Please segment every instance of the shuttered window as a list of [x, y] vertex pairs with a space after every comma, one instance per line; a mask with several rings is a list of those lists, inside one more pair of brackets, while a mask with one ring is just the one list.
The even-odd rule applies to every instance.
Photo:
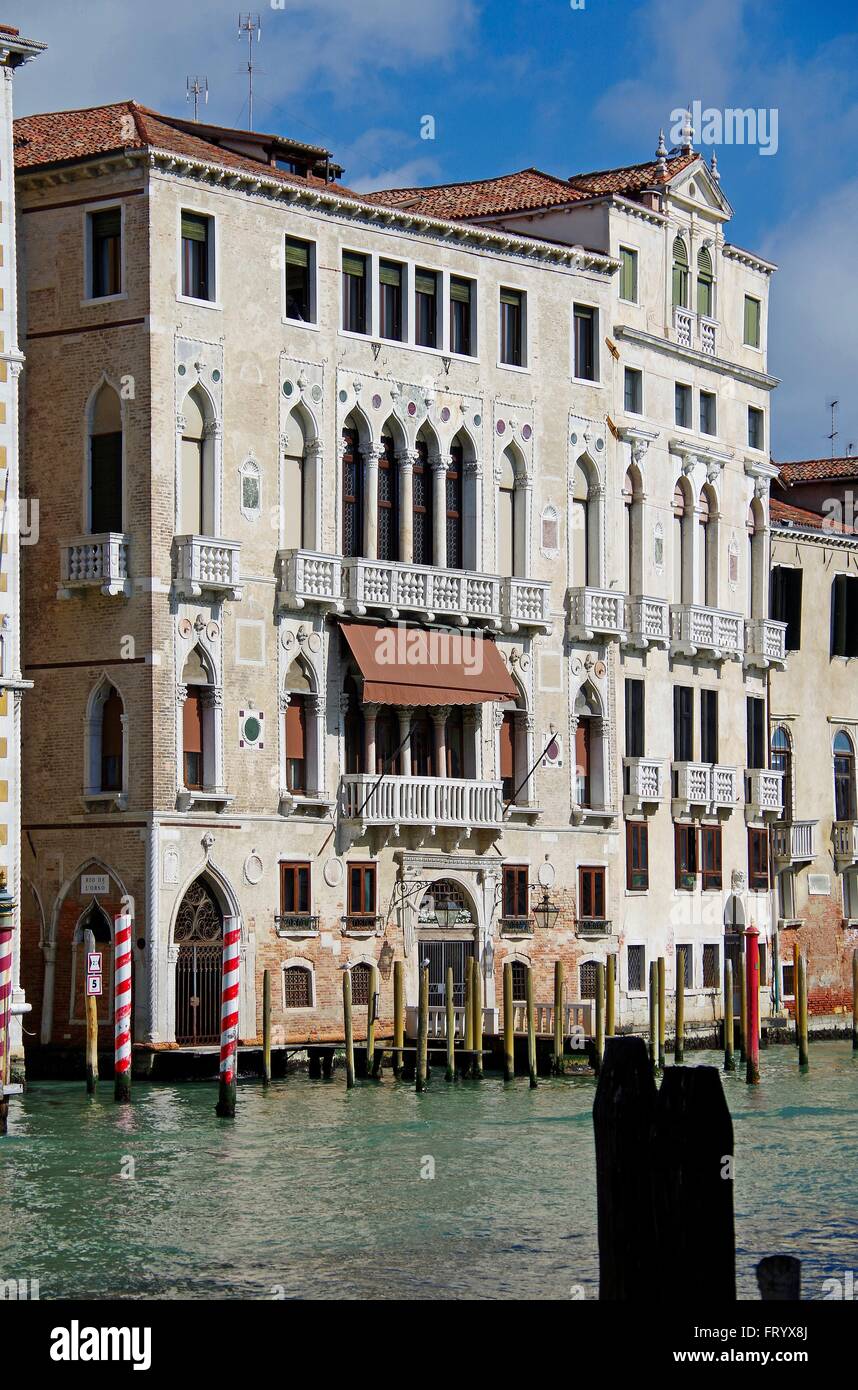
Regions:
[[183, 211], [181, 219], [182, 255], [182, 293], [187, 297], [205, 300], [214, 298], [210, 263], [211, 259], [211, 218]]
[[285, 712], [285, 747], [287, 788], [292, 792], [302, 792], [306, 790], [306, 721], [304, 701], [301, 697], [293, 694]]
[[349, 866], [348, 889], [348, 916], [376, 916], [376, 866], [373, 862], [364, 864], [353, 864]]
[[768, 831], [751, 827], [748, 832], [749, 852], [749, 890], [754, 891], [767, 891], [769, 887], [768, 838]]
[[605, 919], [605, 880], [606, 872], [604, 867], [590, 867], [580, 866], [579, 871], [579, 919]]
[[310, 865], [306, 863], [280, 863], [281, 877], [281, 914], [309, 914], [311, 909], [310, 888]]
[[438, 347], [438, 277], [436, 272], [424, 270], [417, 270], [415, 276], [415, 295], [416, 309], [415, 340], [418, 345], [433, 348]]
[[450, 277], [450, 344], [451, 352], [467, 356], [473, 355], [472, 315], [473, 307], [473, 282], [464, 278]]
[[396, 263], [381, 261], [379, 265], [379, 295], [380, 333], [382, 337], [394, 340], [401, 340], [403, 335], [403, 316], [402, 312], [404, 271], [402, 266]]
[[695, 891], [698, 866], [698, 852], [697, 829], [692, 825], [676, 824], [675, 829], [675, 886], [678, 891]]
[[619, 296], [622, 300], [633, 303], [637, 303], [638, 293], [637, 277], [638, 263], [638, 253], [630, 248], [620, 247], [620, 273]]
[[722, 827], [713, 825], [702, 825], [700, 831], [702, 886], [704, 891], [722, 890]]
[[500, 292], [500, 362], [507, 365], [523, 366], [523, 336], [524, 294], [519, 291], [502, 288]]
[[311, 322], [313, 318], [311, 271], [313, 247], [311, 243], [287, 236], [285, 243], [285, 311], [288, 318], [304, 322]]
[[759, 300], [746, 295], [744, 299], [744, 344], [756, 348], [760, 348], [761, 305]]
[[183, 741], [184, 779], [185, 787], [189, 789], [202, 789], [204, 770], [204, 740], [202, 695], [198, 688], [190, 687], [183, 708]]
[[512, 712], [506, 711], [499, 729], [500, 761], [500, 775], [502, 783], [502, 794], [505, 800], [509, 801], [513, 796], [515, 789], [515, 733], [514, 716]]
[[343, 298], [343, 329], [355, 333], [366, 334], [369, 330], [367, 314], [367, 292], [366, 257], [355, 253], [344, 252], [342, 258]]

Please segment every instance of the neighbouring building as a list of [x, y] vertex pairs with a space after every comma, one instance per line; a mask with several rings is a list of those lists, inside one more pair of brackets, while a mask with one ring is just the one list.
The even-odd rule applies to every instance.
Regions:
[[[769, 617], [770, 391], [765, 349], [771, 264], [725, 239], [731, 212], [716, 173], [687, 143], [638, 165], [564, 179], [532, 169], [475, 183], [353, 194], [327, 151], [272, 136], [197, 124], [126, 103], [19, 120], [15, 123], [28, 360], [26, 486], [41, 502], [41, 541], [26, 553], [26, 673], [35, 685], [26, 767], [25, 973], [39, 1051], [80, 1050], [83, 1024], [83, 930], [93, 929], [109, 970], [113, 914], [129, 899], [135, 916], [135, 1040], [157, 1048], [209, 1046], [218, 1034], [221, 936], [226, 919], [241, 924], [241, 1039], [259, 1036], [263, 969], [274, 975], [274, 1044], [341, 1037], [341, 970], [351, 969], [354, 999], [365, 1002], [371, 964], [380, 967], [382, 1023], [391, 1021], [393, 961], [404, 959], [410, 1009], [425, 959], [438, 1026], [448, 964], [460, 1006], [467, 960], [478, 957], [489, 1033], [500, 1025], [502, 965], [511, 961], [516, 1000], [532, 965], [537, 1002], [551, 1001], [554, 960], [565, 961], [569, 1008], [593, 998], [596, 962], [618, 957], [621, 1027], [643, 1023], [649, 961], [685, 947], [688, 1020], [709, 1025], [720, 1017], [723, 961], [752, 921], [762, 933], [766, 997], [771, 983], [770, 823], [782, 813], [783, 772], [769, 765], [769, 675], [783, 664], [785, 624]], [[544, 891], [559, 913], [547, 929], [533, 911]]]
[[858, 459], [843, 458], [782, 463], [772, 497], [772, 613], [786, 623], [787, 671], [773, 673], [771, 683], [771, 764], [784, 775], [784, 815], [771, 828], [783, 978], [782, 995], [790, 1009], [794, 998], [793, 949], [796, 940], [807, 957], [809, 1009], [816, 1014], [847, 1014], [852, 1007], [852, 956], [858, 945], [858, 801], [856, 797], [856, 753], [858, 741], [858, 532], [856, 525]]
[[[20, 537], [31, 544], [38, 540], [38, 512], [34, 503], [21, 501], [19, 493], [19, 379], [24, 363], [18, 337], [15, 181], [13, 146], [13, 98], [16, 69], [42, 52], [46, 45], [22, 37], [16, 28], [0, 24], [0, 68], [2, 72], [2, 106], [0, 110], [0, 490], [0, 712], [0, 866], [5, 871], [8, 889], [19, 904], [21, 895], [21, 700], [29, 684], [22, 679], [20, 612]], [[27, 1007], [20, 977], [21, 931], [15, 930], [12, 937], [11, 1001], [8, 1042], [8, 1065], [14, 1081], [23, 1063], [21, 1017]]]

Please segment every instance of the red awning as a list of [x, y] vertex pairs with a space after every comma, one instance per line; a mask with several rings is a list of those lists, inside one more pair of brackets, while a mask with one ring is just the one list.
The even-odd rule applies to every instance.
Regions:
[[363, 700], [373, 704], [421, 706], [479, 704], [486, 702], [515, 700], [519, 693], [493, 641], [477, 634], [429, 630], [414, 627], [343, 623], [341, 628], [364, 679]]

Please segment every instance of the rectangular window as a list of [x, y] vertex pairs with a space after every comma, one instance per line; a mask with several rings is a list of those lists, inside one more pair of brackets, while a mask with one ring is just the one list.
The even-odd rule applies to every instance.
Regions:
[[315, 318], [313, 300], [313, 286], [312, 281], [314, 249], [313, 243], [287, 236], [285, 240], [285, 317], [302, 322], [313, 322]]
[[500, 362], [506, 365], [524, 366], [524, 305], [525, 297], [523, 292], [502, 287], [500, 291]]
[[122, 290], [121, 277], [121, 209], [116, 207], [88, 214], [90, 245], [90, 266], [91, 280], [89, 291], [91, 298], [101, 298], [120, 294]]
[[358, 253], [342, 252], [343, 305], [343, 330], [361, 334], [369, 334], [367, 287], [367, 256]]
[[579, 919], [588, 919], [605, 920], [605, 887], [606, 871], [604, 867], [588, 867], [580, 866], [579, 871]]
[[465, 278], [450, 276], [450, 349], [452, 353], [467, 356], [474, 355], [473, 315], [475, 282]]
[[[684, 978], [683, 983], [685, 991], [693, 989], [694, 974], [693, 965], [693, 945], [690, 943], [677, 943], [684, 946]], [[678, 981], [678, 950], [675, 955], [674, 970], [674, 978]]]
[[759, 983], [762, 988], [768, 985], [768, 959], [766, 942], [759, 942], [758, 947], [759, 975]]
[[786, 651], [799, 650], [801, 645], [802, 583], [802, 569], [775, 565], [771, 572], [770, 606], [771, 618], [787, 624], [785, 639]]
[[644, 683], [641, 679], [626, 678], [625, 683], [625, 753], [627, 757], [643, 757], [645, 749], [645, 690]]
[[698, 872], [697, 837], [696, 827], [692, 825], [675, 824], [675, 885], [677, 890], [686, 891], [694, 891]]
[[674, 691], [674, 761], [685, 762], [693, 761], [694, 724], [693, 715], [693, 687], [675, 686]]
[[845, 574], [837, 574], [832, 585], [831, 608], [831, 656], [850, 657], [858, 656], [858, 578]]
[[641, 370], [627, 367], [624, 373], [624, 408], [627, 413], [639, 415], [643, 413], [643, 376]]
[[198, 689], [190, 687], [183, 708], [183, 763], [184, 785], [188, 790], [203, 789], [204, 766], [203, 755], [203, 713], [202, 696]]
[[795, 970], [794, 963], [782, 964], [782, 997], [785, 999], [795, 997]]
[[718, 692], [714, 690], [701, 690], [701, 761], [714, 764], [718, 762]]
[[432, 270], [417, 269], [415, 273], [415, 341], [420, 346], [435, 348], [439, 347], [439, 314], [438, 274]]
[[703, 989], [720, 990], [720, 952], [717, 944], [703, 944]]
[[309, 915], [311, 911], [310, 886], [310, 863], [281, 863], [280, 868], [280, 907], [281, 915], [295, 916], [300, 915]]
[[629, 992], [644, 992], [646, 985], [645, 962], [645, 948], [643, 944], [636, 944], [627, 946], [627, 972], [628, 978], [627, 987]]
[[796, 915], [795, 906], [795, 873], [793, 869], [787, 868], [778, 872], [776, 876], [776, 882], [778, 897], [778, 914], [782, 920], [794, 920]]
[[747, 697], [746, 704], [747, 748], [747, 762], [746, 766], [750, 769], [760, 769], [766, 767], [765, 712], [765, 700], [755, 697]]
[[764, 829], [758, 829], [751, 827], [748, 831], [749, 859], [749, 890], [754, 891], [767, 891], [769, 887], [768, 838], [768, 831]]
[[765, 446], [764, 437], [764, 412], [759, 408], [748, 406], [748, 446], [756, 450], [763, 450]]
[[621, 300], [633, 303], [638, 303], [638, 254], [636, 250], [620, 246], [619, 251], [620, 267], [619, 296]]
[[576, 378], [593, 381], [598, 377], [596, 364], [597, 322], [597, 310], [589, 306], [575, 304], [573, 316], [574, 320], [574, 374]]
[[849, 921], [855, 921], [858, 917], [858, 871], [852, 869], [844, 872], [842, 876], [843, 900], [843, 908], [844, 918]]
[[504, 866], [502, 881], [503, 903], [503, 918], [508, 919], [526, 919], [529, 915], [529, 893], [528, 886], [529, 878], [527, 866]]
[[648, 851], [648, 824], [644, 822], [630, 821], [627, 825], [627, 888], [631, 891], [649, 891]]
[[692, 425], [692, 389], [689, 385], [682, 383], [675, 383], [675, 422], [677, 426], [690, 429]]
[[704, 891], [715, 891], [722, 889], [722, 829], [720, 825], [701, 825], [700, 833], [702, 887]]
[[379, 261], [379, 301], [380, 337], [401, 342], [403, 335], [403, 294], [404, 268], [401, 264], [385, 261]]
[[761, 336], [761, 302], [756, 298], [746, 295], [744, 299], [744, 344], [756, 348], [760, 348]]
[[376, 863], [349, 864], [348, 871], [348, 916], [353, 917], [376, 916]]
[[716, 398], [713, 393], [700, 391], [700, 433], [712, 436], [717, 434], [716, 415]]
[[181, 218], [182, 257], [182, 293], [185, 297], [209, 301], [214, 300], [213, 249], [213, 220], [208, 216], [182, 211]]
[[516, 789], [515, 774], [515, 728], [514, 715], [510, 712], [505, 712], [503, 717], [499, 732], [499, 744], [500, 778], [502, 782], [502, 794], [505, 801], [511, 801]]
[[285, 748], [287, 789], [294, 793], [303, 793], [306, 789], [306, 736], [304, 702], [300, 697], [293, 697], [285, 711]]

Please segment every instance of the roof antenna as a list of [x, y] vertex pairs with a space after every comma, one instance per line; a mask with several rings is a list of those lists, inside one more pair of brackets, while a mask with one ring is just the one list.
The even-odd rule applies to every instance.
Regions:
[[198, 107], [200, 94], [204, 96], [204, 104], [208, 104], [208, 83], [206, 75], [201, 80], [199, 76], [195, 76], [192, 81], [190, 77], [186, 77], [186, 99], [189, 103], [193, 98], [194, 112], [193, 119], [195, 123], [198, 121]]
[[828, 437], [831, 443], [831, 456], [833, 460], [835, 456], [835, 440], [839, 433], [836, 427], [836, 413], [839, 401], [835, 399], [830, 402], [829, 407], [831, 411], [831, 423], [832, 427], [831, 432]]
[[253, 37], [256, 32], [257, 43], [261, 38], [261, 18], [258, 12], [238, 15], [238, 36], [240, 40], [246, 32], [248, 43], [248, 61], [247, 66], [249, 85], [248, 110], [248, 129], [253, 130]]

